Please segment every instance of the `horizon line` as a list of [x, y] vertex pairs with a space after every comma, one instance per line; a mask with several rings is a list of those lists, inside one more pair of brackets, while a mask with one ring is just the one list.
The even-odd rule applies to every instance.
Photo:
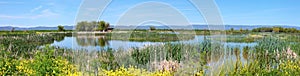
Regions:
[[[223, 24], [226, 26], [293, 26], [300, 27], [300, 25], [288, 25], [284, 24], [286, 25], [282, 24], [250, 24], [252, 25], [248, 24]], [[12, 27], [27, 28], [42, 27], [56, 27], [59, 25], [55, 26], [42, 26], [44, 25], [38, 26], [20, 26], [12, 25], [14, 26], [10, 25], [6, 25], [2, 26], [2, 24], [0, 27]], [[209, 25], [207, 24], [190, 24], [190, 25], [194, 26], [192, 25], [200, 26], [205, 25]], [[133, 26], [131, 25], [117, 25], [118, 26]], [[74, 25], [61, 25], [64, 26], [76, 26]], [[154, 26], [165, 26], [163, 25], [151, 25]], [[142, 26], [152, 26], [150, 25], [139, 25]], [[176, 26], [182, 26], [179, 24], [177, 25], [173, 25]], [[183, 25], [186, 26], [190, 26], [188, 25]], [[112, 25], [112, 26], [116, 26], [116, 25]]]

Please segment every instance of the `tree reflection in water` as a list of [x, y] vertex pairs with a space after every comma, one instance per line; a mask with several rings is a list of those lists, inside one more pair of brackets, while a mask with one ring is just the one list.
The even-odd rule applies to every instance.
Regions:
[[98, 40], [98, 44], [102, 47], [103, 47], [109, 44], [108, 41], [105, 36], [101, 36], [103, 37], [99, 37]]
[[78, 36], [77, 35], [76, 40], [78, 44], [78, 45], [83, 46], [97, 46], [104, 47], [108, 45], [109, 44], [108, 39], [107, 40], [105, 36]]

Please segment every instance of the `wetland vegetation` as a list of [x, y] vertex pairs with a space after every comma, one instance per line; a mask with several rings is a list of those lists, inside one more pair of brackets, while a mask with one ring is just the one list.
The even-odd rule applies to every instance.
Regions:
[[[72, 33], [74, 31], [64, 31], [70, 33], [46, 33], [49, 32], [57, 32], [53, 31], [1, 31], [0, 42], [0, 75], [69, 75], [73, 76], [78, 75], [106, 75], [111, 76], [120, 75], [137, 76], [141, 75], [154, 76], [159, 76], [164, 75], [169, 76], [178, 75], [182, 76], [191, 75], [201, 76], [206, 75], [220, 75], [224, 76], [239, 75], [299, 75], [300, 67], [300, 62], [299, 58], [300, 52], [299, 42], [300, 38], [299, 34], [293, 30], [284, 32], [273, 28], [272, 31], [254, 31], [262, 29], [256, 29], [244, 31], [238, 30], [227, 30], [226, 42], [215, 41], [210, 38], [210, 33], [215, 31], [200, 30], [196, 30], [196, 35], [188, 34], [184, 33], [191, 30], [182, 30], [178, 31], [170, 30], [164, 30], [152, 29], [151, 31], [143, 30], [136, 30], [132, 32], [126, 32], [118, 33], [118, 31], [112, 32], [102, 35], [80, 35]], [[128, 48], [113, 47], [118, 45], [126, 42], [130, 43], [124, 45], [139, 45], [137, 46], [128, 46]], [[84, 48], [73, 49], [75, 43], [79, 45], [75, 47], [83, 47], [94, 48], [97, 50], [92, 50]], [[67, 43], [70, 47], [67, 47]]]

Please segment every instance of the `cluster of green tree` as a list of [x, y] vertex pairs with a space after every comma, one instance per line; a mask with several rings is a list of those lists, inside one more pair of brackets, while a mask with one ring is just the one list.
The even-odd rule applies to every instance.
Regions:
[[103, 32], [108, 29], [108, 27], [111, 25], [107, 22], [103, 21], [91, 21], [93, 22], [81, 21], [83, 22], [78, 22], [76, 26], [76, 30], [79, 31], [103, 31]]
[[290, 28], [276, 27], [260, 27], [262, 28], [258, 28], [252, 29], [252, 32], [278, 32], [291, 33], [295, 33], [300, 32], [300, 30], [298, 30], [295, 28]]
[[65, 31], [64, 26], [59, 25], [58, 27], [58, 31]]
[[150, 31], [153, 31], [157, 29], [153, 26], [150, 26]]
[[226, 30], [226, 33], [229, 34], [237, 34], [248, 33], [249, 31], [249, 29], [245, 29], [241, 28], [239, 30], [235, 30], [234, 28], [229, 29], [231, 30]]

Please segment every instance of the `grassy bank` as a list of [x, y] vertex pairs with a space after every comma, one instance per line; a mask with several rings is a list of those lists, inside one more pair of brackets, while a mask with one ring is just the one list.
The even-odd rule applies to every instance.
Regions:
[[20, 31], [22, 30], [17, 30], [15, 31], [0, 31], [0, 36], [4, 36], [3, 35], [7, 36], [11, 36], [24, 35], [34, 34], [49, 33], [55, 33], [62, 32], [66, 32], [70, 33], [74, 31], [70, 30], [61, 31], [55, 30], [28, 30]]

